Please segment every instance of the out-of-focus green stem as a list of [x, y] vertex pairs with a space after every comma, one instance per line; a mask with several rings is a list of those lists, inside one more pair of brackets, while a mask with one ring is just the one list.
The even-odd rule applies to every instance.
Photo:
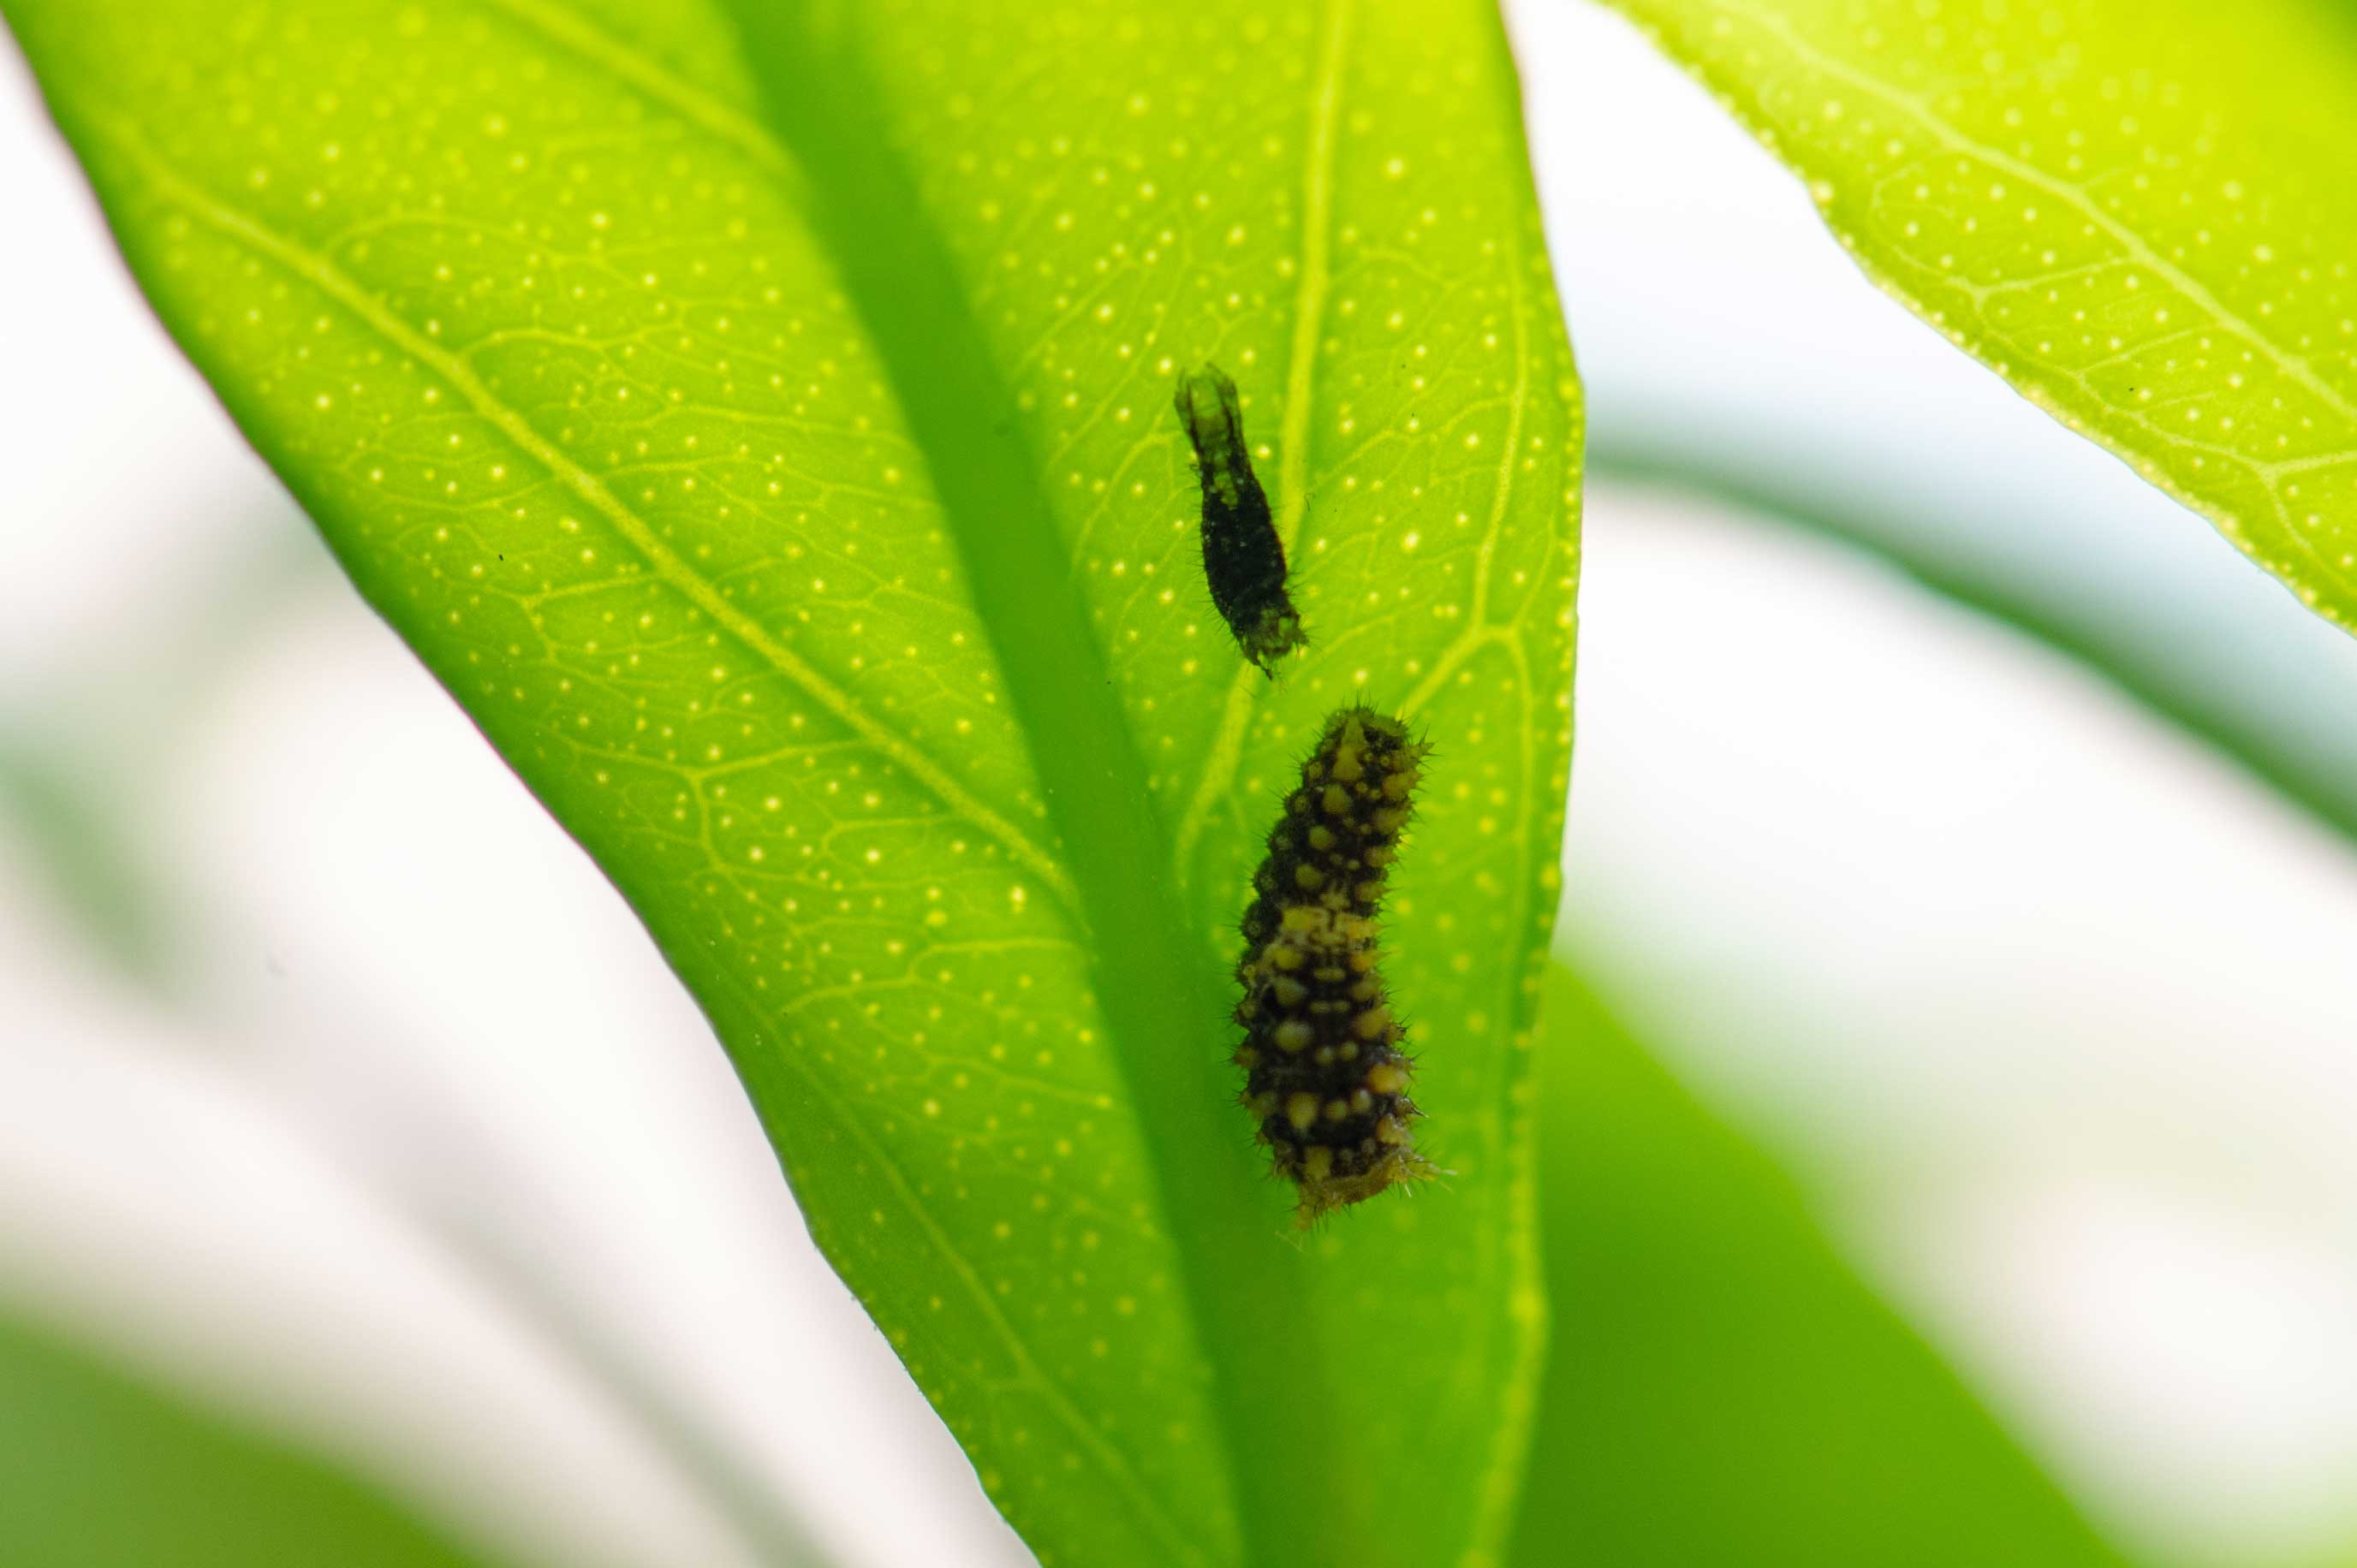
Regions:
[[[1816, 471], [1762, 459], [1759, 450], [1609, 432], [1590, 447], [1590, 483], [1653, 486], [1712, 497], [1743, 514], [1780, 521], [1867, 552], [1935, 592], [2007, 625], [2067, 655], [2141, 703], [2227, 756], [2282, 796], [2352, 838], [2357, 838], [2357, 641], [2305, 617], [2287, 596], [2207, 591], [2195, 580], [2074, 570], [2071, 550], [1993, 501], [1977, 516], [1975, 497], [1921, 483], [1908, 490], [1846, 469], [1835, 484]], [[2219, 552], [2222, 571], [2248, 570]]]

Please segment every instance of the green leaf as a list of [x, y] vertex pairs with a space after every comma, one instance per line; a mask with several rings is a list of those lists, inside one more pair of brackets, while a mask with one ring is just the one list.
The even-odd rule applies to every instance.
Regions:
[[1760, 1153], [1695, 1102], [1566, 969], [1549, 973], [1543, 1019], [1544, 1221], [1556, 1346], [1545, 1383], [1513, 1561], [1537, 1568], [1571, 1562], [1641, 1568], [1741, 1563], [1747, 1568], [1878, 1568], [1900, 1563], [1942, 1568], [2115, 1568], [2122, 1562], [1982, 1409], [1944, 1364], [1842, 1263], [1811, 1220], [1791, 1182]]
[[[4, 1], [154, 305], [378, 607], [630, 899], [731, 1051], [816, 1233], [1041, 1556], [1066, 1562], [1448, 1563], [1496, 1548], [1510, 1514], [1540, 1334], [1523, 1057], [1553, 897], [1566, 757], [1577, 413], [1496, 16], [1477, 1], [1073, 8], [921, 4], [745, 7], [749, 45], [705, 5], [520, 0]], [[1392, 971], [1445, 1184], [1369, 1205], [1298, 1240], [1233, 1097], [1232, 930], [1280, 789], [1325, 714], [1361, 693], [1427, 727], [1437, 748], [1422, 817], [1394, 876]], [[1175, 371], [1214, 359], [1237, 379], [1312, 645], [1274, 684], [1243, 663], [1211, 607], [1194, 542], [1198, 499], [1170, 404]]]
[[15, 829], [45, 884], [55, 911], [126, 976], [146, 985], [162, 985], [170, 972], [168, 945], [150, 874], [137, 860], [130, 835], [120, 830], [124, 811], [106, 799], [105, 781], [90, 778], [68, 748], [44, 734], [0, 730], [0, 825]]
[[2310, 0], [2073, 0], [2070, 5], [1931, 7], [1901, 0], [1614, 0], [1807, 182], [1833, 231], [1875, 281], [2068, 425], [2126, 458], [2141, 475], [2196, 510], [2330, 621], [2357, 625], [2357, 209], [2345, 178], [2349, 146], [2357, 144], [2357, 30], [2344, 8]]
[[247, 1568], [259, 1563], [337, 1563], [341, 1568], [452, 1568], [483, 1560], [457, 1548], [367, 1482], [170, 1396], [5, 1312], [0, 1315], [0, 1560], [52, 1568]]

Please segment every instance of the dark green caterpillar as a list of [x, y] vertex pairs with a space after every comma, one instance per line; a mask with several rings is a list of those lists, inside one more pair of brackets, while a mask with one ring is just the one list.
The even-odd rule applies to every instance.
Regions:
[[1236, 386], [1216, 365], [1180, 373], [1175, 398], [1177, 413], [1193, 447], [1202, 491], [1201, 546], [1205, 573], [1214, 603], [1246, 658], [1272, 677], [1274, 662], [1308, 642], [1286, 590], [1286, 563], [1266, 497], [1252, 468]]
[[1300, 1224], [1433, 1170], [1415, 1148], [1412, 1128], [1420, 1112], [1409, 1096], [1410, 1065], [1379, 967], [1376, 922], [1390, 867], [1409, 819], [1427, 748], [1400, 721], [1362, 705], [1332, 714], [1269, 836], [1243, 926], [1245, 946], [1236, 972], [1243, 993], [1235, 1015], [1246, 1035], [1234, 1058], [1247, 1075], [1243, 1097], [1277, 1172], [1297, 1184]]

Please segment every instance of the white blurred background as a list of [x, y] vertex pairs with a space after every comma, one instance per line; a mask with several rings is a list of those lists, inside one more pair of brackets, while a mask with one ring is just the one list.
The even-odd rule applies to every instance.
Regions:
[[[1595, 427], [1565, 945], [1689, 1083], [1793, 1166], [1853, 1261], [1908, 1311], [2111, 1533], [2154, 1563], [2309, 1566], [2357, 1553], [2357, 855], [2347, 842], [2065, 659], [1823, 538], [1657, 480], [1685, 462], [1923, 515], [1977, 547], [2026, 559], [2060, 603], [2137, 624], [2323, 749], [2357, 746], [2357, 643], [2309, 617], [2194, 519], [2048, 421], [1863, 283], [1789, 178], [1620, 22], [1574, 0], [1514, 6], [1544, 196]], [[798, 1530], [845, 1564], [1023, 1563], [953, 1445], [812, 1247], [719, 1049], [618, 899], [338, 575], [313, 535], [144, 310], [12, 51], [0, 68], [0, 1295], [223, 1402], [379, 1465], [520, 1548], [570, 1563], [748, 1563]], [[780, 1515], [765, 1542], [712, 1500], [711, 1473]], [[694, 1476], [664, 1446], [706, 1450]]]

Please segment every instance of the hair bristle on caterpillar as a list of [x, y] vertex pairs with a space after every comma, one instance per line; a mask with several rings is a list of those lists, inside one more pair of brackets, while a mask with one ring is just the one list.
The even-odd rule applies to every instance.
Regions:
[[1427, 746], [1413, 739], [1400, 720], [1356, 704], [1329, 716], [1269, 838], [1242, 927], [1245, 945], [1236, 972], [1243, 994], [1234, 1016], [1246, 1034], [1233, 1058], [1247, 1073], [1243, 1097], [1277, 1171], [1298, 1188], [1297, 1221], [1306, 1227], [1329, 1210], [1362, 1201], [1395, 1184], [1432, 1174], [1414, 1147], [1413, 1126], [1420, 1113], [1408, 1094], [1410, 1065], [1380, 970], [1376, 922], [1389, 869], [1408, 822]]

